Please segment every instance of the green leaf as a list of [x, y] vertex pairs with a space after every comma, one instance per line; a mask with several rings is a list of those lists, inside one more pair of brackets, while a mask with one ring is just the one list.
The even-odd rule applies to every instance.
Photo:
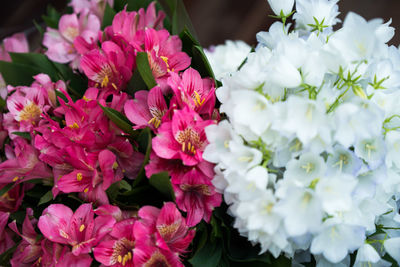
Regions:
[[116, 12], [107, 2], [106, 7], [104, 13], [104, 15], [102, 25], [102, 29], [106, 28], [108, 26], [112, 25], [113, 20], [116, 14]]
[[138, 70], [136, 69], [133, 74], [131, 80], [128, 82], [127, 89], [126, 89], [130, 96], [131, 94], [132, 98], [136, 92], [142, 90], [146, 90], [148, 89], [146, 84], [143, 80]]
[[30, 141], [31, 140], [31, 136], [29, 132], [12, 132], [12, 134], [19, 136], [25, 139]]
[[51, 190], [49, 191], [44, 195], [40, 198], [38, 205], [38, 206], [45, 203], [49, 202], [53, 199], [53, 195]]
[[33, 81], [33, 76], [34, 76], [38, 73], [36, 69], [32, 68], [32, 67], [21, 64], [10, 62], [0, 61], [0, 72], [4, 79], [7, 85], [8, 84], [14, 86], [20, 86], [24, 85], [26, 86], [30, 86]]
[[114, 10], [117, 12], [119, 12], [123, 10], [126, 4], [126, 0], [115, 0], [114, 3]]
[[137, 139], [139, 146], [140, 151], [145, 151], [145, 155], [143, 163], [139, 172], [136, 178], [133, 183], [133, 187], [137, 187], [145, 178], [146, 180], [145, 167], [149, 160], [151, 152], [152, 144], [152, 137], [151, 132], [149, 128], [144, 128], [141, 132], [138, 138]]
[[42, 16], [42, 18], [49, 27], [57, 29], [59, 20], [61, 18], [61, 14], [53, 7], [50, 4], [47, 8], [47, 15]]
[[0, 96], [0, 112], [1, 110], [1, 109], [5, 107], [6, 105], [6, 101], [2, 98]]
[[1, 197], [10, 190], [11, 190], [15, 183], [10, 183], [4, 186], [4, 187], [0, 189], [0, 197]]
[[189, 261], [193, 266], [194, 267], [203, 267], [205, 266], [210, 267], [214, 267], [218, 266], [219, 261], [220, 263], [222, 252], [222, 245], [219, 241], [217, 242], [209, 242], [205, 245], [199, 250], [196, 253], [193, 258], [192, 257]]
[[198, 39], [195, 30], [182, 0], [175, 0], [176, 3], [174, 11], [172, 17], [172, 34], [175, 35], [179, 35], [186, 27], [190, 33]]
[[0, 266], [9, 266], [11, 258], [12, 258], [13, 254], [17, 248], [19, 244], [19, 242], [16, 243], [16, 244], [9, 249], [4, 252], [1, 254], [0, 255]]
[[116, 110], [108, 107], [103, 106], [99, 104], [103, 111], [106, 116], [119, 128], [126, 133], [132, 136], [136, 136], [137, 132], [133, 130], [132, 126], [133, 126], [131, 122], [123, 114]]
[[32, 53], [9, 53], [13, 63], [17, 63], [32, 67], [38, 70], [36, 74], [43, 73], [48, 74], [54, 81], [57, 77], [57, 71], [56, 69], [49, 59], [44, 54]]
[[175, 200], [175, 195], [173, 190], [168, 172], [160, 172], [162, 173], [155, 174], [151, 176], [149, 181], [150, 185], [157, 189], [160, 192], [170, 200]]
[[141, 8], [143, 8], [147, 9], [148, 5], [154, 0], [128, 0], [127, 3], [128, 4], [127, 9], [129, 11], [137, 11]]
[[119, 180], [119, 189], [123, 189], [127, 191], [131, 191], [132, 190], [132, 186], [125, 180], [121, 180], [120, 182]]
[[193, 54], [192, 62], [192, 66], [197, 70], [198, 70], [202, 77], [210, 77], [215, 80], [215, 76], [208, 60], [204, 52], [202, 47], [198, 45], [194, 45], [192, 49], [192, 56]]
[[136, 58], [137, 68], [143, 80], [147, 86], [148, 89], [150, 89], [157, 85], [157, 84], [153, 76], [152, 71], [149, 64], [148, 57], [147, 53], [143, 52], [138, 52]]
[[51, 62], [57, 70], [58, 74], [58, 76], [56, 80], [62, 80], [66, 82], [67, 84], [68, 89], [78, 97], [82, 97], [87, 89], [88, 81], [87, 77], [83, 75], [81, 75], [74, 73], [72, 69], [67, 65], [54, 62]]

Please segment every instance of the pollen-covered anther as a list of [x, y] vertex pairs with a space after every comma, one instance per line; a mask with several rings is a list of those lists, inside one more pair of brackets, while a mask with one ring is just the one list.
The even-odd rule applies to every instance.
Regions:
[[76, 175], [77, 181], [82, 181], [83, 177], [82, 173], [77, 173]]
[[83, 232], [85, 228], [85, 226], [86, 225], [82, 224], [79, 229], [80, 232]]
[[19, 117], [19, 121], [30, 121], [34, 122], [36, 120], [40, 118], [41, 112], [39, 106], [32, 102], [24, 107], [21, 111]]
[[79, 125], [75, 122], [73, 124], [68, 126], [69, 127], [72, 129], [79, 129]]

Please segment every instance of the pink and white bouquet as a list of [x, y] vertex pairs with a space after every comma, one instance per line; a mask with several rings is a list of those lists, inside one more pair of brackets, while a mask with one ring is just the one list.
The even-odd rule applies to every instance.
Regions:
[[400, 263], [400, 108], [400, 50], [388, 44], [395, 30], [380, 19], [368, 21], [354, 13], [348, 13], [340, 27], [338, 0], [268, 0], [277, 20], [268, 31], [257, 33], [258, 44], [254, 49], [240, 41], [228, 41], [223, 45], [202, 50], [181, 0], [71, 0], [68, 14], [61, 14], [50, 8], [43, 19], [48, 26], [37, 30], [42, 36], [42, 47], [31, 53], [25, 34], [18, 33], [3, 40], [0, 53], [0, 266], [24, 266], [211, 266], [392, 266]]

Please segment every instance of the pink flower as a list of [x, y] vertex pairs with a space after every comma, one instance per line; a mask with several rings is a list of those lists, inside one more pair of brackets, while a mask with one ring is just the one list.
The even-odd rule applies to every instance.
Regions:
[[[3, 40], [3, 44], [0, 48], [0, 60], [8, 61], [12, 61], [8, 53], [11, 52], [16, 52], [20, 53], [29, 52], [29, 48], [27, 40], [24, 33], [16, 33], [10, 37], [6, 38]], [[7, 95], [7, 90], [5, 82], [3, 78], [0, 73], [0, 97], [4, 99], [6, 99]]]
[[135, 258], [135, 263], [140, 266], [152, 266], [163, 263], [172, 266], [183, 266], [180, 262], [179, 255], [186, 252], [186, 250], [194, 237], [195, 231], [189, 229], [186, 223], [186, 220], [177, 209], [174, 203], [170, 202], [164, 204], [161, 210], [151, 206], [144, 206], [139, 211], [139, 216], [141, 219], [135, 226], [136, 247], [134, 256]]
[[94, 219], [94, 213], [91, 204], [83, 204], [77, 209], [75, 213], [68, 207], [61, 204], [53, 204], [44, 210], [42, 215], [39, 219], [38, 226], [40, 230], [46, 238], [53, 242], [64, 244], [68, 244], [72, 246], [72, 253], [77, 256], [81, 254], [85, 254], [89, 253], [94, 245], [95, 245], [111, 230], [115, 223], [115, 219], [110, 216], [101, 216]]
[[24, 33], [17, 33], [9, 37], [4, 39], [3, 42], [3, 46], [0, 46], [0, 60], [11, 61], [11, 59], [8, 53], [9, 52], [13, 52], [22, 53], [29, 52], [29, 49], [28, 42]]
[[6, 183], [17, 182], [17, 183], [28, 180], [37, 178], [48, 179], [53, 176], [51, 172], [47, 166], [43, 162], [39, 161], [38, 156], [38, 152], [23, 138], [18, 137], [13, 140], [15, 147], [13, 151], [9, 151], [9, 159], [1, 163], [0, 164], [0, 183]]
[[146, 12], [143, 8], [136, 12], [127, 12], [125, 9], [115, 15], [111, 26], [108, 27], [104, 30], [111, 40], [114, 36], [119, 36], [125, 39], [127, 42], [136, 47], [140, 47], [143, 41], [143, 39], [140, 32], [137, 36], [138, 31], [144, 30], [146, 28], [153, 28], [158, 30], [163, 28], [163, 19], [165, 18], [165, 14], [163, 11], [159, 11], [157, 15], [154, 1], [148, 7]]
[[150, 127], [153, 131], [157, 131], [162, 122], [164, 116], [168, 109], [163, 95], [160, 87], [155, 87], [149, 91], [139, 91], [135, 93], [135, 99], [127, 101], [124, 109], [126, 115], [131, 122], [135, 124], [134, 129], [141, 129], [146, 127]]
[[8, 97], [7, 102], [7, 107], [12, 118], [20, 124], [19, 128], [14, 131], [25, 131], [30, 132], [34, 126], [36, 126], [41, 118], [41, 114], [49, 109], [47, 102], [47, 93], [44, 89], [36, 87], [15, 87], [9, 86], [8, 89], [10, 91], [15, 91], [12, 95]]
[[178, 257], [173, 253], [169, 251], [162, 250], [156, 247], [152, 246], [141, 246], [140, 248], [136, 248], [135, 251], [134, 258], [135, 266], [144, 267], [160, 266], [164, 266], [185, 267], [180, 261]]
[[81, 65], [82, 69], [88, 78], [91, 80], [95, 87], [117, 91], [124, 89], [127, 83], [131, 79], [134, 60], [134, 52], [132, 47], [128, 45], [128, 46], [122, 48], [114, 42], [110, 41], [106, 41], [102, 43], [102, 50], [95, 49], [85, 54], [81, 60]]
[[48, 48], [46, 55], [53, 61], [61, 63], [67, 63], [71, 62], [71, 68], [79, 68], [80, 55], [76, 50], [74, 46], [74, 42], [77, 37], [80, 36], [88, 43], [95, 43], [97, 40], [98, 33], [100, 29], [100, 21], [97, 16], [86, 12], [79, 15], [79, 19], [76, 14], [67, 14], [62, 16], [59, 22], [59, 30], [48, 28], [44, 36], [43, 45]]
[[171, 87], [174, 93], [176, 101], [181, 109], [182, 108], [187, 105], [188, 106], [199, 114], [202, 115], [207, 115], [210, 119], [214, 110], [215, 102], [215, 90], [213, 81], [210, 78], [202, 79], [200, 75], [196, 70], [190, 68], [185, 70], [181, 76], [175, 73], [170, 74], [171, 77], [168, 79], [168, 83]]
[[[0, 196], [0, 211], [3, 212], [14, 212], [18, 210], [22, 202], [24, 195], [25, 184], [18, 184], [13, 187], [7, 192]], [[7, 184], [0, 184], [0, 189], [4, 188]]]
[[102, 19], [104, 15], [106, 4], [109, 4], [111, 8], [112, 6], [113, 8], [114, 0], [72, 0], [70, 4], [69, 5], [73, 7], [74, 13], [90, 12], [94, 14], [99, 18]]
[[204, 149], [207, 144], [207, 140], [204, 129], [207, 126], [213, 123], [213, 121], [205, 121], [195, 112], [187, 107], [182, 110], [175, 110], [171, 122], [164, 122], [159, 129], [159, 134], [152, 140], [153, 149], [157, 156], [167, 159], [181, 159], [184, 165], [193, 166], [202, 161], [202, 154]]
[[213, 209], [221, 204], [222, 199], [220, 194], [216, 192], [214, 187], [208, 177], [207, 177], [201, 172], [193, 168], [192, 170], [184, 174], [179, 180], [179, 184], [173, 184], [173, 188], [176, 196], [176, 202], [179, 208], [180, 209], [187, 212], [188, 225], [193, 226], [200, 222], [202, 218], [207, 222], [209, 222]]
[[93, 252], [96, 260], [106, 266], [113, 266], [117, 267], [124, 266], [131, 267], [135, 266], [133, 262], [133, 259], [135, 247], [135, 239], [134, 235], [135, 219], [128, 219], [117, 223], [114, 225], [113, 229], [106, 240], [100, 242], [98, 246], [94, 248]]
[[92, 262], [92, 257], [88, 254], [76, 256], [73, 254], [67, 246], [64, 246], [57, 243], [54, 243], [46, 239], [42, 241], [42, 255], [40, 259], [37, 263], [38, 266], [49, 267], [68, 267], [73, 266], [86, 267], [90, 267]]
[[8, 220], [10, 213], [0, 211], [0, 254], [4, 253], [6, 251], [11, 248], [14, 244], [14, 241], [12, 240], [12, 236], [9, 230], [7, 229], [6, 228]]
[[29, 208], [26, 211], [26, 216], [23, 223], [22, 230], [22, 235], [16, 226], [16, 221], [11, 222], [9, 225], [10, 229], [11, 229], [23, 239], [15, 251], [11, 260], [12, 266], [32, 266], [35, 262], [39, 261], [41, 254], [42, 249], [41, 244], [42, 239], [38, 237], [34, 227], [38, 221], [33, 217], [33, 210]]
[[110, 204], [106, 205], [103, 205], [94, 210], [95, 214], [99, 216], [111, 216], [117, 221], [115, 222], [119, 222], [126, 219], [136, 218], [137, 216], [137, 211], [121, 211], [121, 210], [118, 206], [108, 205]]
[[168, 88], [167, 82], [170, 72], [179, 72], [189, 67], [191, 60], [189, 56], [186, 53], [182, 52], [182, 43], [178, 36], [171, 36], [167, 30], [161, 30], [157, 31], [149, 27], [145, 32], [144, 52], [147, 52], [151, 70], [154, 77], [165, 93]]

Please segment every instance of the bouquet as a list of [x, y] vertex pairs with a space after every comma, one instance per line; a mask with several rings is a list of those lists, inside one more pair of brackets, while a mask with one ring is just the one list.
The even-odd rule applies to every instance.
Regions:
[[340, 27], [338, 0], [268, 0], [277, 20], [267, 32], [257, 33], [258, 45], [253, 48], [240, 41], [232, 41], [204, 50], [200, 44], [182, 2], [178, 0], [139, 1], [135, 0], [72, 0], [64, 15], [51, 8], [43, 18], [45, 26], [37, 24], [38, 33], [42, 35], [42, 46], [31, 53], [24, 33], [18, 33], [3, 40], [0, 54], [0, 266], [343, 266], [391, 266], [400, 263], [400, 225], [398, 201], [400, 196], [400, 111], [397, 104], [400, 98], [400, 50], [387, 44], [394, 35], [394, 29], [379, 19], [368, 21], [354, 13], [348, 13]]

